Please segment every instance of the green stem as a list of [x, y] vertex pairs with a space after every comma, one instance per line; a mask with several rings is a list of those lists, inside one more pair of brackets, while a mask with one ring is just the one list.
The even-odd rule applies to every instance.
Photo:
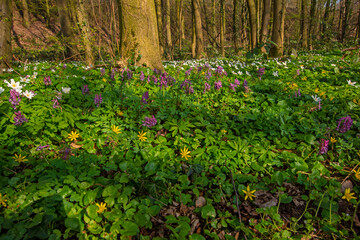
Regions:
[[309, 204], [311, 200], [312, 199], [309, 199], [306, 204], [305, 210], [303, 211], [302, 215], [298, 218], [293, 227], [293, 230], [296, 231], [296, 229], [295, 229], [297, 224], [301, 219], [304, 215], [307, 210]]
[[354, 219], [356, 215], [358, 206], [360, 202], [360, 201], [358, 201], [355, 207], [354, 213], [353, 216], [351, 220], [351, 229], [355, 234], [354, 228], [353, 230], [353, 225]]

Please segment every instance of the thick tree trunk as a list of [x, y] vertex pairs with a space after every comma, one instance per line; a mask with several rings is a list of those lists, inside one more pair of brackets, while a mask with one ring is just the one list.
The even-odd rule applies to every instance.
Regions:
[[326, 0], [325, 10], [323, 20], [321, 27], [322, 36], [323, 40], [327, 34], [328, 28], [329, 22], [328, 24], [330, 9], [330, 0]]
[[350, 16], [351, 16], [351, 0], [345, 0], [345, 12], [343, 18], [341, 32], [341, 42], [343, 42], [345, 38], [346, 33], [348, 28]]
[[255, 1], [253, 0], [247, 0], [249, 12], [250, 31], [250, 47], [252, 51], [255, 47], [256, 49], [257, 41], [257, 27], [256, 14], [256, 10]]
[[162, 19], [162, 12], [161, 5], [162, 7], [161, 0], [155, 0], [155, 7], [156, 11], [157, 23], [159, 42], [160, 53], [163, 54], [164, 48], [163, 28]]
[[11, 38], [12, 20], [12, 1], [10, 0], [0, 0], [0, 74], [2, 73], [3, 69], [3, 68], [7, 68], [7, 64], [11, 64], [12, 56]]
[[272, 33], [272, 40], [276, 45], [272, 46], [270, 50], [270, 56], [275, 57], [279, 57], [283, 55], [283, 50], [284, 30], [285, 15], [286, 5], [286, 0], [274, 0], [273, 13], [274, 19]]
[[88, 66], [94, 65], [94, 58], [91, 45], [91, 37], [87, 14], [84, 8], [83, 0], [78, 0], [78, 4], [77, 13], [78, 18], [82, 35], [82, 39], [85, 50], [85, 61]]
[[170, 4], [170, 0], [165, 0], [165, 19], [164, 23], [166, 31], [166, 46], [167, 50], [166, 50], [168, 54], [168, 58], [171, 56], [170, 51], [171, 53], [172, 43], [171, 26], [171, 19]]
[[155, 68], [163, 70], [163, 66], [161, 60], [159, 45], [158, 33], [155, 7], [154, 0], [118, 0], [120, 8], [121, 38], [122, 43], [121, 46], [121, 54], [123, 58], [124, 64], [132, 57], [133, 53], [135, 53], [135, 62], [139, 55], [141, 55], [140, 61], [135, 63], [138, 65], [145, 65], [151, 68]]
[[192, 16], [192, 37], [191, 48], [192, 58], [196, 58], [196, 32], [195, 23], [194, 8], [192, 4], [192, 13], [193, 11]]
[[196, 59], [200, 59], [202, 57], [204, 53], [203, 42], [203, 34], [201, 17], [201, 13], [200, 11], [201, 9], [199, 0], [192, 0], [193, 8], [193, 12], [195, 25], [196, 39], [196, 50], [195, 57]]
[[184, 34], [183, 21], [183, 0], [176, 0], [177, 17], [178, 31], [178, 36], [179, 50], [183, 49], [182, 48], [182, 41]]
[[240, 1], [238, 0], [233, 0], [233, 7], [234, 5], [233, 12], [233, 39], [235, 51], [236, 55], [239, 55], [239, 49], [240, 45], [239, 41], [240, 31], [239, 27], [240, 23], [240, 11], [239, 13], [240, 5]]
[[69, 14], [68, 4], [66, 0], [57, 0], [56, 3], [58, 9], [60, 24], [60, 30], [62, 37], [63, 42], [64, 40], [65, 48], [65, 57], [69, 57], [74, 56], [77, 52], [76, 44], [73, 30], [72, 28], [70, 19]]
[[224, 38], [225, 32], [225, 0], [221, 0], [220, 3], [220, 39], [221, 53], [222, 57], [225, 57], [225, 50], [224, 46], [225, 42]]
[[300, 37], [302, 45], [303, 48], [307, 49], [308, 45], [308, 22], [307, 5], [307, 0], [301, 0], [301, 10], [300, 27], [301, 37]]
[[23, 26], [27, 28], [29, 27], [30, 21], [29, 14], [28, 5], [26, 0], [21, 0], [22, 9], [23, 15]]
[[[267, 40], [269, 31], [269, 27], [271, 11], [271, 1], [269, 0], [263, 0], [263, 8], [262, 23], [260, 39], [260, 43], [265, 43]], [[262, 47], [261, 50], [265, 53], [266, 51], [264, 47]]]

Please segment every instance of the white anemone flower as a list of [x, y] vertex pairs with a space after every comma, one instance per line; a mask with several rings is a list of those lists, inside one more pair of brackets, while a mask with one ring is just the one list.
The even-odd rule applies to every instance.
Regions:
[[71, 88], [67, 87], [62, 87], [62, 91], [67, 94], [70, 92]]
[[27, 90], [22, 94], [29, 99], [31, 99], [35, 96], [34, 93], [31, 92]]
[[321, 98], [316, 95], [313, 95], [311, 96], [315, 102], [320, 102], [321, 100]]
[[273, 74], [274, 77], [278, 77], [279, 76], [278, 71], [274, 71]]
[[348, 84], [348, 85], [355, 86], [356, 82], [351, 82], [351, 80], [347, 80]]
[[4, 93], [4, 88], [0, 87], [0, 95], [3, 91]]

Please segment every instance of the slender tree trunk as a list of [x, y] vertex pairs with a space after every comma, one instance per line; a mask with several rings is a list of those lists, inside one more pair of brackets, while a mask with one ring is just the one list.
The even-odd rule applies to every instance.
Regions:
[[221, 53], [222, 57], [225, 57], [224, 39], [225, 31], [225, 0], [221, 0], [220, 3], [220, 39]]
[[358, 11], [358, 16], [357, 31], [357, 36], [358, 44], [360, 44], [360, 2], [358, 5], [359, 10]]
[[22, 9], [23, 15], [23, 26], [27, 28], [29, 27], [30, 21], [29, 14], [28, 5], [26, 0], [21, 0]]
[[200, 59], [204, 54], [203, 39], [203, 34], [201, 17], [201, 13], [200, 11], [201, 9], [199, 0], [192, 0], [193, 7], [193, 11], [196, 36], [196, 51], [195, 55], [196, 59]]
[[[269, 31], [269, 27], [271, 12], [271, 1], [269, 0], [263, 0], [263, 8], [262, 23], [260, 41], [260, 43], [265, 43], [267, 40]], [[264, 47], [262, 47], [261, 50], [265, 53], [266, 51]]]
[[351, 0], [345, 0], [345, 12], [343, 16], [342, 26], [341, 31], [341, 42], [343, 42], [345, 38], [346, 33], [348, 28], [350, 16], [351, 16]]
[[82, 39], [85, 50], [85, 61], [88, 66], [94, 65], [94, 58], [91, 45], [91, 37], [87, 14], [84, 8], [83, 0], [78, 0], [78, 4], [77, 13], [78, 18], [82, 35]]
[[192, 37], [191, 48], [192, 58], [195, 58], [196, 56], [196, 32], [195, 23], [195, 19], [193, 3], [192, 1]]
[[[121, 37], [122, 42], [121, 46], [122, 64], [125, 65], [135, 52], [135, 64], [140, 65], [145, 65], [151, 68], [155, 68], [163, 70], [163, 66], [161, 61], [157, 26], [156, 13], [154, 0], [117, 0], [120, 7], [120, 11]], [[137, 62], [136, 60], [139, 56], [141, 54], [141, 59]]]
[[176, 7], [177, 11], [178, 31], [178, 36], [179, 50], [183, 49], [182, 48], [182, 41], [184, 33], [183, 22], [183, 0], [176, 0], [177, 8]]
[[251, 50], [255, 49], [257, 44], [257, 29], [256, 14], [256, 10], [255, 1], [253, 0], [247, 0], [249, 13], [250, 31], [250, 46]]
[[343, 15], [344, 15], [343, 13], [344, 9], [343, 5], [343, 1], [340, 1], [339, 6], [340, 4], [339, 14], [338, 29], [338, 34], [339, 32], [338, 38], [340, 41], [341, 42], [342, 42], [342, 38], [341, 40], [342, 34], [341, 35], [342, 31], [342, 27]]
[[166, 31], [166, 51], [168, 55], [169, 60], [170, 59], [172, 55], [171, 53], [172, 43], [171, 26], [171, 19], [170, 14], [171, 16], [170, 7], [170, 0], [165, 0], [165, 15], [164, 19], [165, 19], [164, 23]]
[[6, 64], [11, 64], [12, 56], [11, 36], [12, 22], [12, 1], [10, 0], [0, 0], [0, 75], [3, 71], [3, 68], [8, 68]]
[[308, 37], [309, 35], [308, 41], [308, 45], [310, 50], [312, 50], [312, 40], [315, 33], [314, 31], [315, 29], [315, 21], [316, 17], [315, 15], [317, 3], [317, 0], [311, 0], [310, 15], [310, 20], [309, 29]]
[[247, 45], [250, 37], [248, 37], [248, 35], [247, 26], [249, 25], [248, 22], [248, 16], [247, 18], [248, 13], [247, 0], [240, 0], [241, 2], [241, 29], [243, 29], [241, 36], [241, 42], [243, 45]]
[[327, 34], [329, 22], [328, 24], [329, 17], [330, 7], [330, 0], [326, 0], [325, 10], [322, 24], [321, 25], [322, 39], [324, 39]]
[[300, 27], [301, 37], [302, 47], [305, 49], [307, 49], [308, 45], [308, 22], [307, 5], [307, 0], [301, 0], [301, 10]]
[[273, 22], [272, 37], [272, 41], [277, 45], [273, 45], [271, 49], [270, 50], [270, 56], [275, 57], [279, 57], [283, 55], [283, 50], [284, 30], [285, 15], [286, 5], [286, 0], [274, 0], [273, 13], [274, 20]]
[[216, 18], [216, 6], [217, 0], [212, 0], [212, 32], [214, 39], [215, 43], [214, 46], [216, 46], [216, 43], [218, 39], [216, 38], [218, 38], [217, 34], [216, 21], [217, 23]]
[[239, 24], [239, 20], [240, 15], [239, 13], [240, 5], [240, 1], [238, 0], [233, 0], [233, 7], [234, 5], [233, 12], [233, 38], [235, 51], [236, 55], [239, 55], [239, 49], [240, 45], [239, 40], [240, 33]]
[[162, 19], [162, 12], [161, 5], [162, 7], [161, 0], [155, 0], [155, 5], [157, 21], [157, 25], [159, 37], [159, 43], [160, 53], [163, 54], [164, 48], [163, 28]]

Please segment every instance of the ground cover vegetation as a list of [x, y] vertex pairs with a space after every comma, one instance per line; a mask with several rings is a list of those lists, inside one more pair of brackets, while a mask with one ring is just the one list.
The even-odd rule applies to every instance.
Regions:
[[123, 68], [91, 68], [79, 62], [57, 63], [50, 62], [14, 63], [14, 67], [0, 76], [0, 110], [2, 117], [0, 123], [1, 166], [0, 189], [0, 239], [244, 239], [267, 239], [356, 238], [360, 228], [359, 214], [360, 104], [359, 65], [342, 61], [340, 51], [330, 54], [305, 54], [298, 57], [277, 59], [216, 59], [164, 62], [165, 71], [134, 66]]

